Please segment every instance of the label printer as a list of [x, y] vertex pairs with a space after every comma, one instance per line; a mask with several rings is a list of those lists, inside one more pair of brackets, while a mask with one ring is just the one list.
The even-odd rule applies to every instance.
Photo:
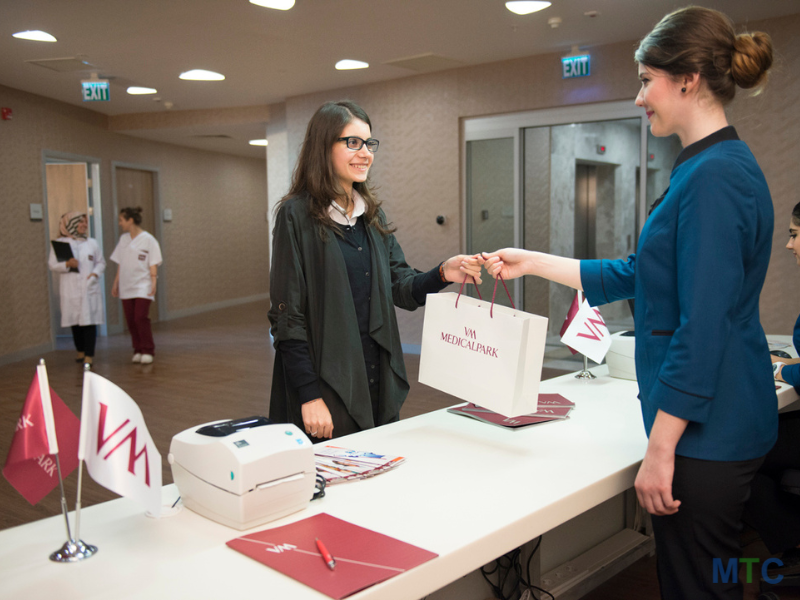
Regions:
[[305, 508], [314, 495], [316, 471], [312, 444], [303, 432], [293, 424], [277, 424], [264, 417], [251, 417], [242, 419], [213, 422], [186, 430], [173, 437], [168, 456], [176, 486], [186, 507], [212, 520], [240, 530], [248, 529], [279, 518]]
[[605, 357], [610, 376], [618, 378], [636, 381], [637, 379], [635, 363], [635, 339], [633, 331], [622, 331], [611, 335], [611, 345]]

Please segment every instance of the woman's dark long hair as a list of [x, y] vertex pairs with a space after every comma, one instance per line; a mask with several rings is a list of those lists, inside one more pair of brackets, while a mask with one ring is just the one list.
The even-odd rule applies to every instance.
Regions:
[[[307, 195], [310, 199], [310, 213], [319, 227], [319, 232], [322, 239], [327, 239], [328, 230], [340, 233], [328, 212], [332, 200], [342, 198], [345, 194], [334, 171], [331, 158], [333, 146], [346, 126], [355, 119], [363, 121], [372, 129], [371, 123], [367, 114], [360, 106], [349, 100], [324, 103], [312, 117], [308, 124], [305, 137], [294, 173], [290, 190], [277, 206], [276, 211], [290, 198]], [[353, 188], [364, 198], [365, 206], [364, 221], [385, 235], [397, 230], [389, 223], [384, 223], [379, 217], [379, 208], [381, 204], [376, 197], [368, 175], [365, 182], [353, 182]]]

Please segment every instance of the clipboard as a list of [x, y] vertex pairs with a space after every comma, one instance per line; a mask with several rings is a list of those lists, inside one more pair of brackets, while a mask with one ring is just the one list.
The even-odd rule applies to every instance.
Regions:
[[[53, 240], [51, 242], [56, 258], [58, 262], [65, 262], [71, 259], [75, 258], [69, 243]], [[68, 270], [71, 272], [79, 272], [77, 268], [72, 267]]]

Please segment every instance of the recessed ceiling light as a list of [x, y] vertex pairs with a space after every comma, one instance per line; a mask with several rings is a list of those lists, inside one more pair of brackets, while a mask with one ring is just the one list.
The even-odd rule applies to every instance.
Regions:
[[131, 95], [141, 95], [152, 94], [157, 93], [157, 90], [153, 88], [135, 86], [127, 87], [127, 93]]
[[295, 0], [250, 0], [250, 3], [260, 6], [273, 9], [282, 10], [288, 10], [292, 8], [295, 4]]
[[220, 81], [225, 79], [224, 75], [214, 72], [201, 69], [194, 69], [180, 74], [180, 79], [184, 80], [203, 81]]
[[552, 2], [540, 0], [515, 0], [506, 2], [505, 5], [508, 10], [519, 15], [524, 15], [533, 13], [544, 9], [550, 6]]
[[14, 38], [23, 39], [34, 41], [49, 42], [55, 42], [58, 40], [53, 36], [46, 32], [38, 30], [31, 31], [27, 31], [19, 32], [12, 34]]
[[250, 140], [249, 143], [250, 145], [259, 146], [267, 146], [268, 144], [268, 140], [264, 139], [253, 139], [255, 140]]
[[336, 63], [335, 68], [338, 70], [348, 70], [368, 68], [369, 64], [368, 63], [356, 60], [344, 59], [346, 60], [341, 60]]

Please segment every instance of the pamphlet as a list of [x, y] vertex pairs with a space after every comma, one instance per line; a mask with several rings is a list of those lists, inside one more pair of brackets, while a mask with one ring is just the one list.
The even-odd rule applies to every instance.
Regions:
[[317, 471], [325, 477], [327, 485], [371, 477], [397, 467], [405, 461], [404, 457], [384, 455], [366, 451], [354, 450], [328, 445], [316, 445], [314, 448]]
[[[391, 578], [435, 558], [437, 554], [326, 514], [322, 513], [290, 524], [243, 536], [227, 542], [228, 546], [334, 599], [344, 598], [373, 585]], [[335, 563], [333, 569], [329, 568], [318, 547], [316, 540], [321, 541]]]
[[473, 403], [466, 404], [448, 408], [448, 412], [461, 415], [487, 423], [510, 429], [517, 429], [550, 422], [554, 422], [567, 419], [575, 404], [559, 394], [539, 394], [538, 411], [526, 415], [510, 418], [481, 407]]

